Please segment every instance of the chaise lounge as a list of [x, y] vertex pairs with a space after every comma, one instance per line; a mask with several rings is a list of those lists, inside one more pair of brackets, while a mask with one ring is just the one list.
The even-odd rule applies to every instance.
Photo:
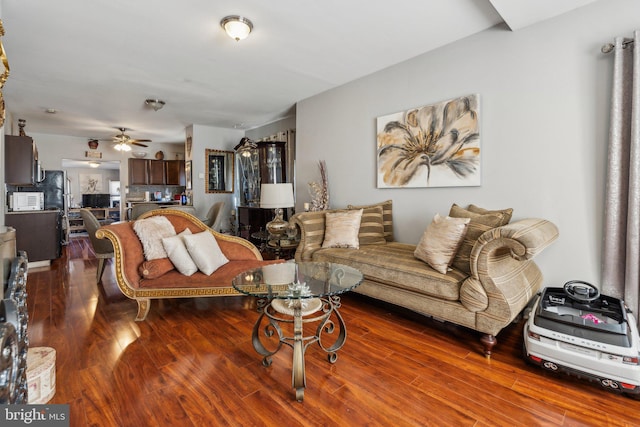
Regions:
[[[301, 229], [301, 240], [295, 255], [296, 261], [323, 261], [344, 264], [358, 269], [364, 274], [364, 282], [354, 290], [364, 295], [409, 309], [415, 312], [482, 332], [480, 340], [487, 358], [497, 342], [495, 336], [513, 321], [543, 285], [543, 275], [532, 259], [559, 236], [555, 225], [543, 219], [524, 219], [509, 223], [512, 210], [488, 211], [471, 205], [472, 212], [453, 204], [449, 215], [470, 218], [467, 235], [452, 264], [443, 274], [415, 256], [416, 246], [393, 241], [392, 201], [375, 205], [363, 206], [349, 206], [347, 210], [333, 210], [298, 213], [291, 218]], [[356, 237], [360, 248], [326, 247], [328, 226], [327, 215], [356, 209], [363, 211]], [[507, 224], [491, 227], [492, 220], [497, 224]]]
[[[96, 237], [109, 239], [113, 244], [115, 256], [114, 260], [116, 280], [119, 288], [125, 295], [138, 303], [137, 321], [143, 321], [150, 312], [150, 299], [229, 296], [234, 295], [242, 295], [233, 289], [231, 282], [234, 277], [244, 271], [267, 264], [282, 262], [282, 260], [264, 260], [256, 247], [245, 239], [219, 233], [211, 229], [194, 216], [184, 211], [169, 209], [157, 209], [143, 214], [135, 221], [115, 223], [101, 227], [96, 233]], [[155, 216], [162, 216], [168, 219], [176, 233], [181, 233], [188, 229], [193, 234], [205, 232], [211, 233], [228, 262], [209, 275], [198, 271], [188, 276], [179, 272], [168, 258], [155, 259], [151, 261], [146, 260], [142, 242], [134, 229], [135, 222]]]

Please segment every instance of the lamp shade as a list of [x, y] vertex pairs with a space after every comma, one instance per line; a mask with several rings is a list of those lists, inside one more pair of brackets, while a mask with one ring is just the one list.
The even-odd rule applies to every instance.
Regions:
[[260, 206], [261, 208], [272, 209], [293, 207], [294, 205], [293, 188], [291, 183], [280, 183], [276, 184], [261, 184]]

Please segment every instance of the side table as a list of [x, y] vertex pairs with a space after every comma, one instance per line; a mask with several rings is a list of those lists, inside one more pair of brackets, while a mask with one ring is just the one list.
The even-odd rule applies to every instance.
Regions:
[[[323, 262], [308, 262], [300, 263], [286, 262], [278, 264], [272, 264], [242, 272], [231, 281], [233, 286], [238, 292], [258, 298], [258, 310], [260, 314], [253, 328], [252, 341], [254, 349], [263, 357], [262, 364], [269, 367], [272, 362], [272, 356], [282, 348], [283, 344], [293, 349], [292, 371], [292, 385], [295, 390], [296, 400], [303, 401], [306, 382], [304, 355], [310, 345], [317, 342], [321, 349], [326, 352], [330, 363], [335, 363], [337, 359], [337, 351], [343, 347], [347, 337], [346, 326], [339, 312], [341, 306], [340, 295], [357, 287], [363, 279], [362, 273], [353, 268], [338, 264]], [[314, 321], [317, 325], [314, 335], [304, 336], [303, 325]], [[293, 333], [289, 336], [282, 325], [293, 324]]]
[[272, 239], [267, 242], [266, 249], [272, 251], [275, 255], [276, 259], [292, 259], [299, 244], [299, 240], [284, 240], [286, 239], [274, 240]]

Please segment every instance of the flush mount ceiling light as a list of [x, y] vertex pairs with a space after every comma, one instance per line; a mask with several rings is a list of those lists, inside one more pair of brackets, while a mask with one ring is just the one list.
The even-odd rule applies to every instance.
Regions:
[[157, 99], [146, 99], [145, 102], [146, 105], [151, 107], [152, 108], [156, 111], [157, 111], [162, 108], [165, 104], [165, 102], [161, 100]]
[[244, 17], [236, 15], [232, 15], [226, 17], [222, 19], [220, 23], [222, 27], [230, 37], [238, 41], [246, 38], [252, 30], [253, 26], [252, 22], [248, 19]]

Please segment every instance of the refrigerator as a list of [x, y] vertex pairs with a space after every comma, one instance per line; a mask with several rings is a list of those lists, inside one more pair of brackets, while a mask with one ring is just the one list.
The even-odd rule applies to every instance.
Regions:
[[44, 170], [44, 180], [31, 186], [15, 186], [7, 185], [7, 192], [19, 191], [20, 192], [44, 192], [44, 210], [59, 210], [58, 221], [58, 240], [60, 246], [67, 244], [66, 234], [68, 217], [68, 205], [69, 191], [66, 175], [66, 171], [60, 170]]

